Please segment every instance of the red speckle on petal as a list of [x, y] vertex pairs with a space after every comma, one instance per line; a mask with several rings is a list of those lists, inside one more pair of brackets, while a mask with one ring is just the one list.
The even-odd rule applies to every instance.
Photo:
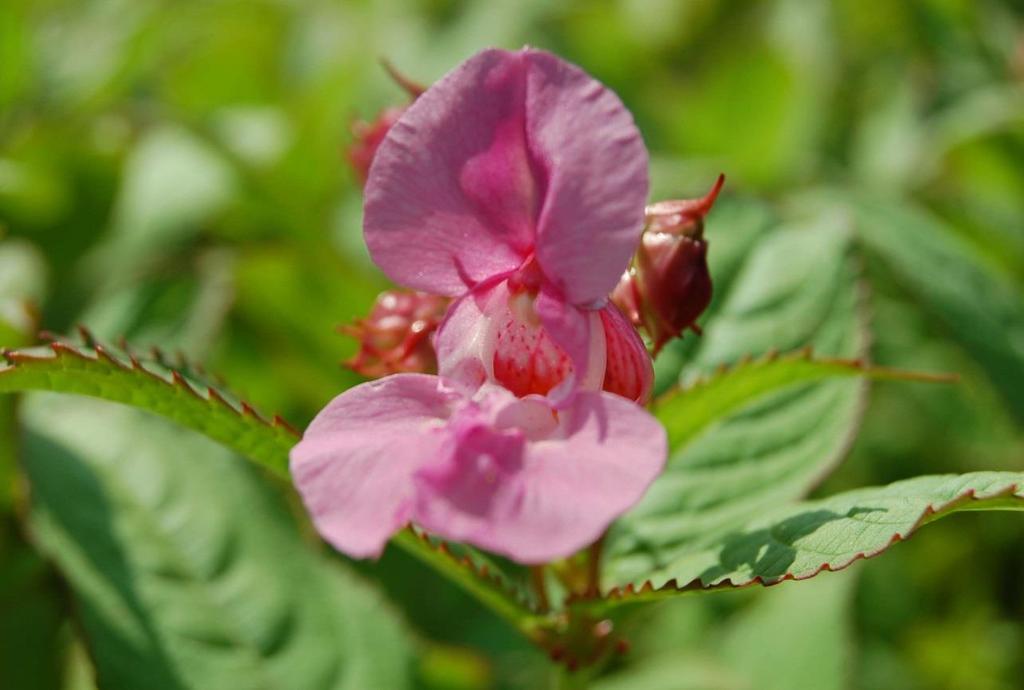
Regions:
[[533, 296], [529, 291], [512, 292], [509, 301], [508, 310], [503, 317], [497, 331], [494, 359], [494, 376], [498, 382], [520, 398], [530, 394], [546, 394], [570, 375], [573, 369], [571, 361], [565, 352], [553, 342], [533, 311]]

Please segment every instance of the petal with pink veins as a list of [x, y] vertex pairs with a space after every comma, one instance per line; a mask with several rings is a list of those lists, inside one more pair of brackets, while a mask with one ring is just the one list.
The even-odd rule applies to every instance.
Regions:
[[364, 232], [372, 258], [396, 283], [451, 296], [462, 294], [472, 284], [519, 267], [532, 245], [537, 192], [524, 140], [523, 105], [525, 78], [521, 55], [489, 49], [466, 61], [425, 91], [391, 129], [377, 151], [365, 190]]
[[644, 225], [643, 208], [648, 195], [648, 156], [644, 143], [631, 115], [616, 95], [577, 67], [543, 51], [529, 51], [531, 71], [528, 78], [527, 119], [531, 150], [547, 172], [544, 202], [538, 222], [536, 255], [545, 273], [571, 303], [583, 306], [604, 298], [612, 291], [635, 251]]
[[379, 556], [390, 536], [410, 519], [414, 505], [413, 476], [423, 463], [440, 454], [445, 437], [442, 420], [448, 418], [450, 397], [438, 392], [438, 377], [419, 374], [399, 374], [357, 386], [336, 397], [315, 418], [291, 453], [291, 471], [294, 482], [320, 534], [335, 547], [351, 556], [359, 558]]
[[626, 266], [640, 236], [647, 193], [647, 154], [634, 122], [617, 97], [579, 69], [546, 52], [529, 49], [513, 52], [491, 49], [470, 58], [422, 94], [391, 129], [377, 151], [365, 191], [364, 230], [373, 260], [396, 282], [414, 288], [454, 296], [487, 279], [518, 269], [534, 250], [545, 276], [571, 303], [584, 306], [607, 295]]

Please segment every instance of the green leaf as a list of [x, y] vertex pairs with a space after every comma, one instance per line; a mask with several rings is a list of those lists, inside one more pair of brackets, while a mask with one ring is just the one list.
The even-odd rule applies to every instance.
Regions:
[[79, 323], [89, 323], [89, 330], [101, 339], [127, 340], [134, 343], [159, 343], [162, 349], [185, 353], [192, 358], [204, 358], [226, 325], [226, 318], [235, 301], [234, 284], [235, 261], [231, 250], [217, 248], [203, 250], [188, 258], [189, 269], [157, 270], [141, 275], [131, 271], [132, 279], [121, 284], [109, 284], [95, 292], [87, 308], [76, 316]]
[[[667, 469], [636, 508], [622, 518], [608, 535], [603, 584], [623, 584], [642, 578], [710, 534], [720, 534], [763, 511], [802, 497], [843, 455], [856, 430], [861, 414], [865, 383], [854, 379], [809, 382], [764, 396], [787, 375], [815, 378], [836, 373], [808, 362], [748, 364], [693, 388], [693, 404], [685, 393], [666, 402], [660, 413], [675, 444]], [[747, 355], [810, 346], [823, 355], [848, 358], [863, 356], [867, 338], [861, 315], [855, 265], [841, 217], [822, 215], [811, 224], [780, 229], [761, 242], [744, 266], [716, 319], [709, 324], [694, 365], [684, 371], [684, 380], [693, 380]]]
[[45, 289], [46, 266], [43, 258], [33, 246], [25, 242], [8, 240], [0, 243], [0, 346], [16, 346], [26, 343], [33, 334], [36, 320], [32, 309], [42, 300]]
[[[706, 54], [709, 61], [707, 68], [695, 71], [684, 83], [659, 95], [659, 107], [656, 112], [668, 136], [670, 149], [729, 162], [730, 172], [750, 185], [769, 187], [785, 184], [788, 176], [808, 163], [820, 133], [820, 122], [815, 116], [825, 101], [818, 73], [828, 62], [820, 56], [791, 56], [794, 43], [817, 33], [813, 28], [802, 32], [804, 37], [785, 36], [771, 42], [760, 36], [733, 37], [728, 41], [715, 41]], [[817, 24], [822, 13], [805, 9], [801, 17], [801, 26]]]
[[147, 131], [126, 159], [122, 182], [113, 211], [113, 227], [109, 240], [99, 248], [91, 267], [99, 277], [111, 278], [109, 271], [110, 265], [124, 265], [143, 261], [168, 250], [168, 246], [185, 241], [199, 231], [203, 225], [226, 207], [234, 196], [237, 183], [231, 168], [215, 151], [182, 127], [163, 125]]
[[650, 659], [636, 666], [601, 679], [589, 686], [594, 690], [744, 690], [749, 687], [758, 687], [746, 685], [746, 679], [724, 665], [703, 655], [683, 651], [678, 654]]
[[869, 366], [862, 361], [814, 357], [809, 349], [781, 355], [770, 354], [759, 359], [742, 361], [732, 368], [720, 370], [713, 375], [692, 382], [655, 401], [653, 411], [668, 429], [670, 446], [677, 449], [683, 448], [709, 426], [767, 394], [792, 386], [833, 378], [864, 377], [877, 380], [946, 380], [942, 377]]
[[[497, 567], [494, 562], [475, 550], [464, 545], [451, 546], [410, 527], [393, 536], [391, 543], [398, 545], [423, 562], [437, 570], [467, 591], [531, 640], [538, 640], [542, 629], [551, 625], [551, 619], [539, 613], [532, 597], [516, 582]], [[452, 552], [454, 547], [459, 553]]]
[[17, 104], [32, 83], [32, 56], [28, 16], [29, 12], [21, 5], [13, 3], [5, 3], [0, 9], [0, 43], [3, 47], [3, 58], [0, 62], [0, 107], [9, 112], [14, 104]]
[[983, 260], [976, 251], [939, 220], [905, 205], [867, 197], [839, 199], [851, 205], [856, 215], [858, 235], [891, 269], [905, 288], [929, 311], [944, 322], [953, 338], [959, 341], [985, 370], [993, 384], [1003, 395], [1018, 420], [1024, 420], [1024, 299], [1009, 279]]
[[71, 585], [101, 688], [328, 688], [407, 687], [409, 680], [410, 643], [400, 623], [377, 596], [340, 567], [310, 550], [284, 506], [253, 471], [221, 447], [137, 411], [100, 402], [36, 395], [25, 400], [25, 465], [33, 491], [31, 532]]
[[[35, 306], [41, 302], [45, 289], [46, 266], [43, 258], [33, 246], [21, 240], [5, 240], [0, 245], [0, 347], [15, 347], [30, 344], [37, 328]], [[0, 514], [11, 507], [18, 492], [16, 480], [16, 457], [14, 439], [16, 435], [15, 406], [14, 401], [8, 398], [0, 398]]]
[[701, 541], [649, 574], [642, 583], [614, 589], [607, 596], [650, 598], [683, 591], [777, 583], [784, 580], [807, 579], [823, 571], [841, 570], [859, 559], [873, 557], [912, 534], [921, 526], [955, 512], [973, 510], [1024, 510], [1024, 472], [979, 472], [962, 475], [923, 476], [883, 486], [849, 491], [828, 498], [779, 507], [727, 533]]
[[65, 641], [61, 633], [66, 622], [61, 599], [61, 586], [51, 567], [25, 543], [12, 521], [4, 520], [0, 522], [0, 688], [58, 688]]
[[[18, 482], [16, 405], [13, 399], [4, 395], [0, 400], [0, 688], [46, 688], [59, 686], [64, 646], [61, 632], [66, 620], [60, 596], [60, 584], [51, 567], [26, 543], [15, 516], [22, 503], [22, 482]], [[34, 246], [19, 240], [0, 241], [0, 343], [9, 347], [29, 343], [36, 329], [36, 315], [32, 307], [40, 302], [45, 290], [46, 265]]]
[[233, 397], [195, 379], [193, 373], [162, 360], [145, 359], [96, 344], [90, 349], [56, 341], [49, 347], [3, 353], [10, 365], [0, 369], [0, 393], [39, 390], [85, 395], [127, 404], [154, 412], [222, 443], [282, 476], [286, 476], [289, 449], [297, 440], [297, 434], [278, 417], [266, 421], [245, 402], [234, 402]]
[[[725, 666], [747, 679], [747, 686], [761, 690], [791, 690], [795, 688], [813, 688], [817, 690], [844, 690], [852, 667], [853, 645], [851, 605], [856, 581], [855, 573], [849, 572], [841, 576], [816, 580], [800, 587], [781, 587], [762, 594], [751, 606], [729, 621], [722, 639], [716, 646]], [[799, 620], [801, 625], [793, 626], [783, 635], [778, 634], [780, 621]]]
[[[800, 587], [779, 587], [759, 594], [756, 600], [735, 615], [723, 620], [721, 609], [705, 613], [707, 620], [693, 633], [694, 639], [684, 642], [677, 639], [667, 645], [659, 644], [655, 653], [646, 655], [643, 646], [637, 646], [628, 659], [626, 669], [594, 683], [594, 690], [737, 690], [755, 688], [759, 690], [791, 690], [795, 688], [813, 688], [817, 690], [841, 690], [845, 688], [852, 655], [850, 616], [855, 572], [842, 576], [817, 580]], [[650, 623], [660, 639], [672, 636], [682, 622], [678, 614], [659, 620], [656, 615], [667, 610], [661, 606]], [[800, 620], [801, 624], [787, 629], [786, 634], [779, 635], [780, 620]], [[701, 602], [673, 602], [687, 606], [688, 611]], [[645, 628], [644, 636], [653, 632]]]
[[[235, 402], [233, 397], [205, 381], [202, 373], [184, 363], [171, 362], [157, 350], [145, 359], [89, 341], [87, 347], [55, 342], [48, 348], [4, 353], [11, 366], [0, 368], [0, 393], [39, 390], [84, 395], [121, 403], [154, 412], [185, 427], [199, 432], [256, 462], [282, 478], [288, 478], [288, 452], [298, 439], [296, 432], [276, 416], [268, 422], [244, 402]], [[448, 547], [404, 531], [395, 536], [394, 542], [455, 582], [527, 636], [532, 636], [543, 619], [536, 614], [527, 595], [515, 582], [470, 548], [455, 556]]]

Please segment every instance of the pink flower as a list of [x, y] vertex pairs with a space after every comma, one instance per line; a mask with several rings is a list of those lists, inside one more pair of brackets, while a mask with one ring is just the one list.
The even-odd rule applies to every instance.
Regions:
[[[395, 282], [419, 290], [459, 298], [437, 336], [441, 376], [470, 376], [472, 384], [492, 379], [518, 393], [547, 393], [564, 382], [556, 397], [569, 394], [577, 385], [601, 390], [606, 367], [602, 350], [630, 353], [626, 382], [609, 382], [615, 391], [642, 401], [650, 392], [651, 362], [633, 328], [604, 328], [621, 317], [606, 299], [630, 261], [642, 233], [648, 186], [646, 149], [631, 117], [617, 97], [579, 69], [546, 52], [528, 49], [516, 52], [487, 50], [469, 59], [421, 95], [380, 144], [365, 191], [365, 234], [372, 258]], [[609, 338], [628, 340], [605, 346]]]
[[529, 564], [567, 556], [597, 539], [613, 519], [636, 502], [663, 467], [667, 451], [664, 429], [634, 400], [646, 401], [651, 387], [651, 358], [629, 321], [606, 299], [634, 254], [642, 230], [647, 189], [647, 154], [638, 131], [618, 98], [580, 70], [541, 50], [485, 51], [468, 60], [421, 95], [394, 125], [376, 152], [365, 191], [365, 234], [373, 259], [395, 281], [410, 288], [456, 298], [435, 338], [440, 377], [404, 373], [359, 386], [339, 395], [318, 415], [292, 453], [292, 473], [320, 533], [339, 549], [355, 557], [378, 556], [390, 535], [410, 520], [445, 538], [469, 542]]
[[541, 563], [571, 554], [599, 538], [609, 522], [637, 501], [663, 466], [665, 451], [664, 431], [655, 419], [624, 398], [606, 393], [584, 392], [576, 396], [570, 408], [555, 413], [542, 397], [518, 398], [503, 388], [486, 383], [471, 398], [439, 387], [437, 377], [419, 374], [399, 374], [357, 386], [337, 397], [312, 423], [292, 456], [292, 473], [320, 533], [335, 547], [353, 557], [377, 557], [392, 534], [410, 521], [449, 539], [468, 542], [525, 563]]

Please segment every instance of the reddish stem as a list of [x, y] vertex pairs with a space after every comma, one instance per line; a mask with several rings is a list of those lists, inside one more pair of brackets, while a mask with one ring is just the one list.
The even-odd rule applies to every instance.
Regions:
[[547, 613], [550, 609], [550, 605], [545, 580], [544, 565], [530, 567], [530, 582], [537, 599], [538, 608], [540, 613]]

